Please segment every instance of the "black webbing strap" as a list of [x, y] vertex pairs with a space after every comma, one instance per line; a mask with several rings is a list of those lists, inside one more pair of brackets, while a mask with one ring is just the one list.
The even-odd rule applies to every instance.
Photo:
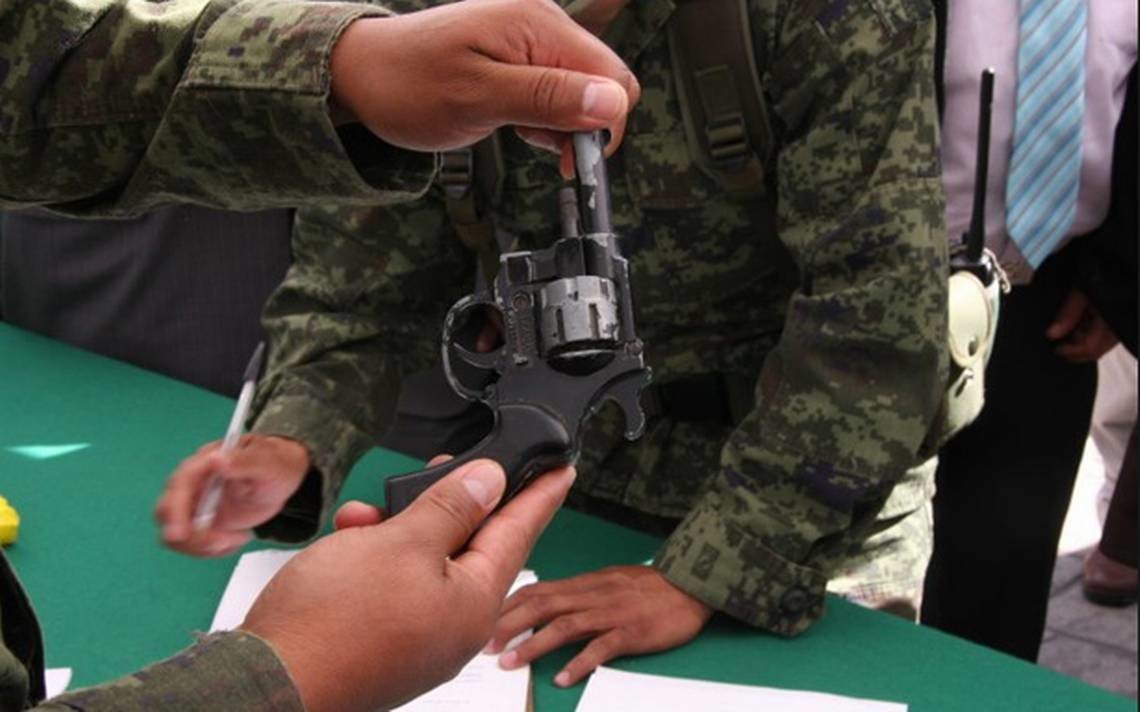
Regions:
[[461, 241], [478, 254], [481, 265], [487, 275], [493, 276], [498, 262], [492, 206], [499, 200], [503, 175], [501, 147], [496, 133], [472, 146], [441, 153], [436, 183], [443, 190], [446, 209], [451, 223]]
[[677, 0], [675, 13], [669, 24], [669, 42], [672, 62], [676, 73], [678, 94], [688, 141], [698, 149], [694, 158], [701, 169], [716, 180], [724, 190], [737, 197], [754, 197], [765, 193], [765, 170], [772, 148], [772, 131], [757, 71], [745, 0]]
[[733, 425], [739, 422], [753, 407], [753, 390], [747, 379], [729, 376], [719, 373], [706, 373], [658, 384], [652, 384], [642, 392], [642, 404], [648, 416], [664, 416], [680, 422], [716, 422]]

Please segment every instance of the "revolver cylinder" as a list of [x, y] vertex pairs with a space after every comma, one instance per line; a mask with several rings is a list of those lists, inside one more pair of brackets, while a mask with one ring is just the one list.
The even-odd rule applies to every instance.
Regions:
[[554, 280], [540, 291], [541, 324], [542, 348], [544, 353], [554, 356], [593, 355], [600, 347], [611, 348], [618, 340], [620, 324], [617, 297], [612, 280], [589, 275]]

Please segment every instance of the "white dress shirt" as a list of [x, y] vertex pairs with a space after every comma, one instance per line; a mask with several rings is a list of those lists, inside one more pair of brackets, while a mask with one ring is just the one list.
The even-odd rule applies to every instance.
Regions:
[[[1005, 189], [1014, 131], [1019, 25], [1019, 0], [947, 0], [947, 43], [944, 74], [943, 179], [947, 202], [947, 224], [950, 240], [957, 242], [968, 227], [972, 209], [977, 135], [979, 76], [988, 66], [996, 71], [986, 211], [986, 241], [1015, 283], [1027, 283], [1033, 273], [1007, 233]], [[1081, 173], [1076, 216], [1062, 244], [1075, 236], [1090, 232], [1102, 223], [1108, 210], [1114, 137], [1124, 98], [1127, 76], [1137, 57], [1137, 0], [1088, 0], [1088, 15]]]

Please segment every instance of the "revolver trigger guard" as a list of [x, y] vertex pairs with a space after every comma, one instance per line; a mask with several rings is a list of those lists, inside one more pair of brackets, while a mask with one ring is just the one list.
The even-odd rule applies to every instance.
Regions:
[[493, 299], [488, 296], [479, 293], [465, 296], [456, 301], [450, 308], [445, 317], [442, 330], [442, 339], [445, 346], [453, 340], [455, 333], [462, 324], [462, 317], [473, 309], [483, 306], [498, 308]]
[[462, 360], [471, 365], [484, 370], [501, 371], [505, 352], [505, 348], [501, 347], [493, 351], [484, 353], [472, 351], [458, 344], [453, 343], [451, 346]]
[[622, 377], [612, 382], [603, 395], [602, 399], [612, 401], [620, 407], [623, 413], [625, 424], [624, 436], [628, 440], [633, 441], [640, 437], [644, 432], [646, 425], [646, 417], [640, 403], [640, 393], [650, 383], [651, 371], [647, 368]]
[[459, 379], [452, 368], [452, 348], [456, 351], [461, 359], [475, 367], [485, 370], [501, 371], [502, 349], [485, 354], [470, 351], [454, 342], [456, 332], [463, 322], [462, 317], [472, 310], [482, 306], [497, 308], [493, 300], [481, 294], [472, 294], [464, 297], [455, 302], [449, 310], [443, 322], [441, 345], [441, 359], [445, 377], [451, 388], [461, 397], [470, 401], [484, 400], [486, 396], [485, 390], [470, 388]]

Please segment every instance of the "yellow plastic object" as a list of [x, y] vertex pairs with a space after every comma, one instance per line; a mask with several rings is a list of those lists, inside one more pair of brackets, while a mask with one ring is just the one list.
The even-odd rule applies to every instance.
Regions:
[[13, 543], [18, 539], [20, 519], [18, 512], [9, 503], [5, 498], [0, 497], [0, 545], [8, 545]]

